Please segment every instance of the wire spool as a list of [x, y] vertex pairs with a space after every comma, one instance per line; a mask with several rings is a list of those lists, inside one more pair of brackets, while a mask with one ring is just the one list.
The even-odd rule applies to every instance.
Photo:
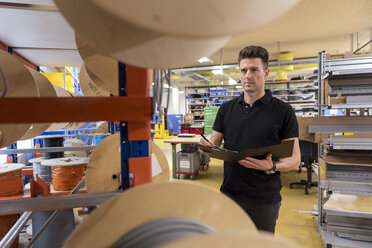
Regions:
[[179, 36], [156, 32], [140, 27], [133, 23], [127, 22], [116, 17], [109, 11], [96, 5], [91, 1], [62, 1], [58, 0], [56, 3], [60, 11], [83, 40], [90, 44], [96, 50], [106, 55], [125, 63], [140, 67], [149, 68], [171, 68], [187, 66], [197, 62], [198, 59], [203, 56], [208, 56], [216, 51], [226, 43], [229, 39], [231, 35], [202, 37], [188, 36]]
[[31, 162], [33, 165], [33, 177], [35, 180], [37, 174], [39, 178], [43, 180], [45, 183], [50, 184], [52, 183], [52, 178], [51, 167], [41, 165], [41, 161], [45, 158], [39, 157], [38, 158], [34, 158], [28, 161]]
[[82, 58], [84, 62], [86, 67], [89, 69], [88, 74], [93, 73], [91, 74], [102, 80], [94, 80], [97, 86], [108, 92], [113, 94], [118, 95], [118, 61], [104, 55], [98, 52], [92, 47], [81, 39], [77, 33], [75, 33], [75, 39], [76, 43], [79, 53]]
[[155, 175], [152, 179], [153, 182], [160, 182], [169, 181], [170, 176], [169, 167], [168, 161], [164, 153], [161, 149], [156, 143], [152, 142], [149, 143], [151, 143], [150, 148], [150, 153], [152, 156], [152, 172], [154, 175], [154, 170], [156, 167], [155, 163], [157, 163], [160, 165], [161, 173]]
[[[63, 136], [45, 136], [44, 139], [44, 147], [63, 147]], [[44, 159], [48, 159], [64, 157], [64, 152], [48, 152], [44, 153]]]
[[85, 168], [89, 158], [75, 157], [67, 157], [65, 158], [59, 158], [47, 160], [44, 160], [40, 163], [45, 166], [52, 166], [52, 185], [54, 190], [59, 191], [66, 191], [74, 189], [78, 183], [82, 180], [85, 174]]
[[[69, 139], [67, 140], [63, 143], [64, 147], [71, 147], [82, 146], [86, 146], [86, 144], [82, 140], [74, 138], [75, 139]], [[89, 151], [88, 150], [85, 150], [81, 151], [66, 151], [65, 154], [66, 157], [88, 157], [89, 153]]]
[[[93, 150], [90, 156], [90, 159], [86, 171], [86, 188], [89, 193], [110, 192], [118, 190], [121, 185], [120, 174], [121, 176], [121, 169], [120, 138], [120, 133], [116, 133], [102, 140]], [[157, 152], [156, 156], [159, 163], [161, 173], [154, 176], [153, 175], [152, 182], [161, 181], [169, 181], [169, 166], [166, 159], [164, 159], [164, 155], [160, 149], [156, 148], [156, 145], [152, 143], [151, 147], [153, 152]], [[152, 172], [156, 171], [153, 167]], [[151, 166], [155, 166], [153, 162]]]
[[[0, 197], [8, 197], [10, 196], [23, 195], [22, 169], [24, 166], [23, 164], [0, 164]], [[8, 232], [16, 222], [18, 218], [18, 215], [4, 215], [0, 217], [0, 239], [2, 239]], [[13, 243], [11, 247], [14, 248], [18, 247], [18, 237]]]
[[275, 237], [271, 234], [266, 233], [262, 232], [258, 233], [237, 230], [233, 232], [228, 232], [206, 235], [202, 235], [196, 236], [186, 239], [175, 241], [163, 246], [158, 247], [165, 248], [169, 248], [173, 247], [182, 248], [187, 248], [191, 247], [198, 248], [210, 247], [217, 248], [223, 248], [227, 247], [232, 248], [239, 248], [243, 247], [248, 248], [264, 248], [268, 247], [273, 248], [301, 248], [302, 246], [296, 244], [289, 240], [282, 238]]
[[24, 167], [24, 164], [10, 163], [8, 164], [1, 164], [0, 167], [0, 196], [4, 197], [8, 196], [12, 196], [24, 194], [23, 193], [22, 171], [21, 169]]
[[[30, 72], [26, 68], [21, 61], [7, 52], [0, 49], [0, 66], [5, 76], [7, 92], [5, 97], [37, 97], [38, 93], [35, 81]], [[4, 147], [9, 146], [18, 140], [23, 137], [30, 128], [32, 124], [0, 124], [0, 134], [1, 132], [0, 148]], [[0, 77], [0, 92], [4, 92], [5, 88], [3, 79], [4, 78]], [[23, 114], [21, 113], [13, 113], [16, 114]]]
[[108, 122], [104, 121], [106, 122], [101, 122], [103, 123], [99, 124], [95, 131], [95, 133], [102, 133], [104, 134], [109, 133], [108, 130]]
[[[58, 86], [54, 85], [53, 86], [53, 87], [56, 93], [57, 97], [72, 97], [72, 95], [66, 90]], [[54, 123], [46, 130], [49, 131], [57, 131], [68, 126], [71, 123]]]
[[80, 85], [82, 91], [85, 97], [86, 96], [110, 96], [110, 94], [106, 91], [97, 86], [98, 85], [94, 82], [99, 80], [94, 74], [90, 72], [88, 74], [89, 69], [87, 69], [84, 63], [81, 65], [79, 77]]
[[80, 225], [76, 229], [66, 242], [63, 247], [110, 247], [126, 234], [137, 227], [155, 220], [167, 218], [181, 218], [202, 223], [213, 228], [218, 232], [233, 230], [244, 230], [257, 232], [253, 223], [245, 212], [232, 200], [226, 196], [206, 186], [189, 182], [180, 182], [162, 182], [147, 184], [132, 188], [125, 191], [120, 195], [102, 205], [97, 209]]
[[[37, 88], [39, 97], [57, 97], [57, 95], [52, 85], [48, 79], [43, 75], [37, 71], [27, 67], [27, 68], [33, 77], [36, 83]], [[53, 124], [51, 123], [34, 123], [26, 133], [20, 140], [27, 140], [42, 134], [44, 132]]]
[[[299, 0], [280, 1], [272, 0], [263, 0], [258, 2], [254, 0], [232, 0], [228, 2], [221, 0], [208, 0], [204, 1], [192, 0], [184, 1], [162, 0], [158, 1], [146, 0], [133, 1], [129, 0], [111, 0], [105, 1], [95, 0], [83, 1], [91, 8], [98, 8], [106, 10], [112, 17], [148, 30], [152, 30], [161, 33], [179, 35], [187, 37], [200, 36], [214, 36], [231, 34], [249, 30], [258, 27], [275, 19], [294, 6]], [[58, 2], [63, 1], [57, 1], [58, 8], [62, 8]]]
[[[51, 222], [45, 230], [35, 242], [32, 246], [34, 248], [57, 248], [62, 247], [63, 243], [72, 232], [74, 228], [74, 215], [72, 209], [67, 209], [61, 211], [57, 217]], [[32, 219], [32, 231], [34, 237], [39, 230], [54, 212], [55, 211], [49, 211], [45, 212], [37, 212], [33, 214]]]

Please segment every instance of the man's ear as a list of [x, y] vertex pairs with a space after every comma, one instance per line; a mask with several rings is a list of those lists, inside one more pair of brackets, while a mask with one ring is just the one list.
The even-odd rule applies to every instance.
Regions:
[[265, 80], [266, 80], [269, 74], [270, 70], [268, 67], [265, 71]]

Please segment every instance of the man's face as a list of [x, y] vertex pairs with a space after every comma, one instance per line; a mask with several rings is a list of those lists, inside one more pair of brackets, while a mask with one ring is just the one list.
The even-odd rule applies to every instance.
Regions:
[[240, 70], [240, 76], [241, 84], [244, 90], [248, 93], [259, 93], [264, 92], [264, 89], [265, 81], [267, 78], [269, 73], [269, 69], [264, 69], [261, 58], [245, 58], [247, 59], [242, 59], [239, 66]]

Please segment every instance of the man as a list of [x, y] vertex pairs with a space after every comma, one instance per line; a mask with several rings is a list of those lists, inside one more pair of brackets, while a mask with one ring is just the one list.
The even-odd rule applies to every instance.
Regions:
[[[264, 89], [265, 83], [269, 73], [268, 64], [269, 56], [266, 49], [258, 46], [249, 46], [240, 51], [238, 58], [241, 84], [243, 88], [243, 92], [239, 97], [222, 104], [217, 114], [210, 140], [213, 145], [219, 146], [224, 139], [224, 148], [237, 151], [252, 148], [258, 148], [278, 144], [286, 140], [295, 140], [292, 157], [285, 158], [273, 163], [271, 154], [267, 154], [265, 159], [259, 159], [247, 157], [237, 163], [224, 162], [224, 179], [220, 190], [235, 201], [244, 209], [254, 222], [258, 229], [274, 233], [281, 202], [280, 188], [281, 189], [280, 171], [286, 171], [298, 168], [301, 159], [298, 137], [298, 126], [295, 114], [290, 105], [272, 97], [271, 92]], [[211, 145], [202, 138], [199, 143], [205, 145]]]

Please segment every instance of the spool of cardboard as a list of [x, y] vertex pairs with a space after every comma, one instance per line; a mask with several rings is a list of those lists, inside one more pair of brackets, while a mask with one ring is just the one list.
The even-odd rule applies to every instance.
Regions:
[[79, 78], [80, 84], [81, 89], [85, 97], [86, 96], [110, 96], [110, 94], [106, 91], [99, 87], [95, 82], [101, 80], [88, 70], [88, 67], [87, 69], [84, 63], [81, 65]]
[[116, 17], [107, 9], [97, 5], [91, 1], [73, 1], [57, 0], [56, 3], [60, 11], [75, 30], [81, 37], [85, 41], [98, 51], [106, 55], [125, 63], [140, 67], [149, 68], [170, 68], [187, 66], [197, 62], [198, 59], [203, 56], [209, 56], [223, 46], [229, 39], [231, 35], [202, 37], [180, 36], [161, 33], [140, 27], [134, 23], [128, 22]]
[[[86, 145], [82, 140], [75, 138], [71, 139], [69, 139], [64, 142], [64, 147], [73, 147], [82, 146], [86, 146]], [[89, 151], [87, 150], [82, 150], [80, 151], [66, 151], [64, 152], [66, 157], [72, 157], [70, 156], [79, 157], [88, 157], [89, 153]]]
[[[7, 52], [0, 49], [0, 66], [4, 73], [6, 80], [7, 88], [7, 92], [5, 97], [38, 97], [38, 92], [35, 81], [28, 69], [24, 66], [22, 62], [12, 55]], [[1, 132], [0, 148], [4, 147], [9, 146], [24, 136], [30, 128], [32, 124], [0, 124], [0, 134]], [[1, 76], [0, 79], [0, 92], [4, 92], [4, 82]], [[16, 114], [22, 115], [22, 113], [13, 113]]]
[[83, 1], [88, 5], [93, 5], [97, 8], [103, 9], [110, 13], [113, 17], [135, 25], [139, 27], [161, 33], [187, 36], [206, 36], [227, 35], [245, 31], [258, 27], [275, 19], [294, 6], [299, 0], [276, 1], [278, 0], [263, 0], [259, 1], [251, 0], [232, 0], [228, 1], [222, 0], [206, 0], [202, 1], [196, 0], [179, 1], [169, 0], [160, 0], [156, 1], [150, 0], [140, 0], [136, 1], [126, 0], [108, 0], [104, 1], [98, 0]]
[[102, 122], [101, 124], [99, 124], [95, 131], [95, 133], [108, 133], [108, 122], [104, 121], [106, 122]]
[[253, 232], [249, 231], [245, 231], [235, 230], [233, 233], [232, 231], [226, 232], [221, 232], [216, 234], [206, 235], [200, 235], [172, 242], [163, 246], [159, 246], [162, 248], [169, 248], [173, 247], [182, 248], [187, 248], [191, 247], [198, 248], [208, 247], [219, 248], [227, 248], [225, 247], [234, 248], [257, 248], [261, 247], [280, 248], [300, 248], [302, 247], [287, 239], [275, 237], [272, 235], [264, 232], [258, 233]]
[[[58, 86], [54, 85], [53, 86], [53, 87], [56, 93], [57, 97], [72, 97], [72, 95], [66, 90]], [[68, 126], [71, 123], [66, 123], [63, 122], [59, 123], [54, 123], [46, 130], [49, 131], [57, 131]]]
[[[103, 192], [111, 192], [117, 190], [121, 184], [120, 178], [121, 172], [120, 133], [116, 133], [104, 139], [93, 149], [86, 171], [86, 185], [88, 193]], [[169, 181], [169, 166], [164, 154], [155, 144], [152, 144], [152, 150], [156, 157], [160, 167], [161, 172], [152, 178], [152, 182], [161, 181]]]
[[[35, 80], [38, 91], [39, 98], [40, 97], [57, 97], [56, 91], [55, 91], [53, 86], [47, 78], [43, 75], [37, 71], [33, 69], [27, 67], [27, 68], [30, 72]], [[20, 140], [25, 140], [30, 139], [39, 135], [46, 131], [52, 124], [53, 123], [34, 123], [27, 132]]]
[[95, 80], [96, 85], [106, 91], [113, 94], [118, 95], [118, 61], [113, 59], [98, 52], [91, 46], [80, 38], [78, 34], [75, 34], [75, 39], [76, 43], [79, 53], [83, 60], [86, 66], [89, 70], [87, 71], [91, 78], [95, 76], [102, 80]]
[[189, 182], [178, 182], [162, 182], [147, 184], [131, 188], [125, 191], [119, 196], [107, 202], [94, 211], [73, 233], [68, 239], [63, 247], [110, 247], [127, 232], [141, 225], [157, 219], [171, 217], [178, 217], [198, 221], [206, 224], [214, 228], [217, 232], [221, 232], [235, 230], [256, 232], [255, 226], [244, 210], [237, 205], [234, 201], [221, 193], [207, 186]]

